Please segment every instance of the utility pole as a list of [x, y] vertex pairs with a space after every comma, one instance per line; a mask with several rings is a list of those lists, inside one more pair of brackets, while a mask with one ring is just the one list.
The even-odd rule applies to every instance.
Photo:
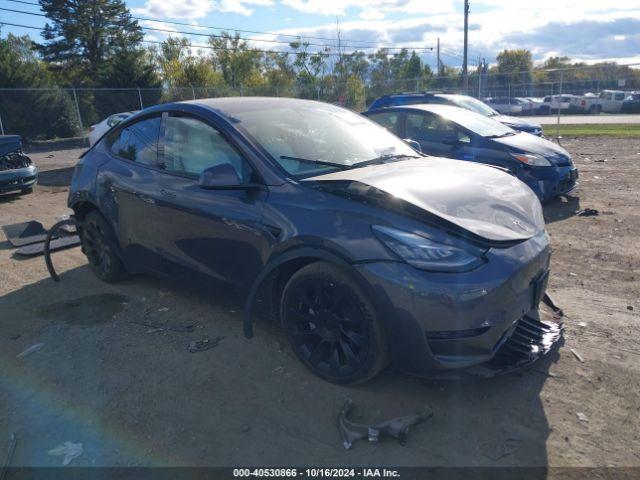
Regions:
[[441, 69], [440, 50], [440, 39], [438, 36], [437, 41], [437, 76], [438, 78], [441, 74]]
[[464, 80], [464, 86], [466, 91], [468, 92], [468, 24], [469, 4], [469, 0], [464, 0], [464, 44], [463, 63], [462, 67]]

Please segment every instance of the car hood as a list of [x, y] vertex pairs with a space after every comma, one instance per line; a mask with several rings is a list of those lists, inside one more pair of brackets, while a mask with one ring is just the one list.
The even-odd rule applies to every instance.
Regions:
[[548, 157], [562, 157], [566, 159], [571, 159], [570, 154], [563, 148], [555, 143], [543, 138], [532, 135], [524, 132], [521, 132], [516, 134], [492, 139], [501, 144], [506, 146], [511, 150], [520, 153], [530, 153], [539, 154]]
[[540, 129], [542, 128], [540, 124], [524, 121], [523, 119], [515, 117], [504, 115], [490, 117], [493, 119], [503, 124], [516, 129], [528, 129], [526, 130]]
[[533, 191], [518, 179], [496, 168], [473, 163], [434, 157], [416, 159], [351, 169], [305, 179], [307, 181], [353, 181], [368, 185], [401, 199], [491, 242], [509, 242], [527, 240], [544, 230], [544, 221], [540, 203]]

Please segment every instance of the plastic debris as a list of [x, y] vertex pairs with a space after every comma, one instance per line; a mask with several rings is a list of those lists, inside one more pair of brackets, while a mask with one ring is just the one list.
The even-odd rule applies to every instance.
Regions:
[[577, 412], [576, 415], [579, 420], [579, 421], [583, 422], [587, 422], [589, 421], [587, 416], [583, 413], [581, 412]]
[[599, 211], [595, 209], [590, 208], [586, 208], [581, 210], [577, 210], [573, 213], [577, 216], [582, 216], [586, 217], [597, 216], [599, 215]]
[[571, 353], [582, 363], [584, 363], [584, 359], [583, 358], [575, 349], [571, 348], [570, 349]]
[[48, 451], [49, 456], [63, 456], [62, 465], [65, 466], [69, 465], [73, 460], [77, 458], [83, 454], [83, 447], [82, 443], [74, 443], [67, 440], [65, 443], [54, 448]]
[[207, 336], [200, 340], [190, 342], [187, 348], [189, 352], [194, 353], [205, 351], [215, 347], [226, 337], [222, 336], [218, 336], [211, 341]]
[[39, 350], [43, 348], [45, 344], [43, 343], [36, 343], [18, 354], [17, 357], [20, 358], [24, 357]]
[[338, 416], [338, 429], [343, 441], [343, 445], [345, 449], [350, 449], [355, 441], [366, 438], [370, 442], [378, 442], [382, 435], [386, 435], [398, 439], [403, 446], [411, 426], [421, 423], [429, 418], [434, 414], [430, 410], [423, 414], [417, 414], [395, 418], [372, 425], [357, 423], [348, 419], [348, 415], [354, 407], [354, 403], [351, 399], [347, 399]]

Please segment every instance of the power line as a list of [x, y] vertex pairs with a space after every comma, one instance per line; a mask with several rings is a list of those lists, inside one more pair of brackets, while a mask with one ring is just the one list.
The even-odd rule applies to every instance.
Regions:
[[[261, 49], [255, 48], [233, 47], [217, 47], [210, 45], [196, 44], [194, 45], [188, 45], [192, 48], [198, 48], [219, 51], [241, 51], [261, 53], [295, 54], [297, 52], [289, 50], [285, 51], [281, 50]], [[312, 55], [318, 55], [327, 57], [330, 56], [342, 56], [356, 52], [353, 52], [307, 52]], [[5, 25], [36, 30], [42, 30], [41, 27], [12, 23], [0, 21], [0, 25]], [[142, 43], [163, 45], [165, 43], [161, 41], [145, 40], [141, 40]]]
[[[140, 26], [141, 29], [151, 31], [163, 32], [168, 33], [205, 37], [226, 38], [222, 35], [201, 33], [197, 32], [190, 32], [157, 28], [153, 27]], [[33, 12], [28, 12], [0, 7], [0, 10], [29, 15], [43, 17], [47, 17], [45, 14]], [[293, 42], [267, 39], [241, 39], [246, 41], [263, 42], [269, 43], [288, 44]], [[307, 43], [305, 45], [323, 47], [333, 47], [331, 45], [312, 43]], [[378, 48], [376, 47], [356, 47], [349, 45], [345, 45], [345, 48], [353, 48], [357, 49], [366, 48]], [[429, 47], [418, 47], [411, 49], [415, 50], [433, 50]], [[394, 47], [394, 49], [400, 49], [405, 47]]]
[[[287, 34], [283, 33], [248, 30], [205, 25], [195, 25], [183, 22], [156, 19], [145, 17], [131, 16], [131, 18], [140, 21], [146, 21], [199, 28], [204, 28], [225, 31], [235, 31], [243, 33], [247, 33], [285, 37], [289, 37], [298, 41], [303, 39], [320, 40], [335, 42], [337, 39], [327, 37]], [[362, 40], [351, 41], [343, 38], [343, 42], [351, 42], [351, 45], [344, 45], [348, 48], [362, 49], [367, 48], [382, 48], [383, 45], [395, 45], [391, 43]], [[400, 49], [433, 51], [434, 47], [424, 47], [396, 46], [394, 47], [385, 47], [391, 49]], [[246, 38], [242, 40], [258, 42], [287, 43], [291, 43], [291, 41], [281, 41], [252, 38]], [[7, 1], [40, 7], [40, 3], [24, 0], [5, 0]], [[334, 47], [335, 43], [330, 45], [322, 44], [313, 44], [316, 46]], [[355, 45], [355, 43], [373, 45], [368, 47], [364, 46]], [[35, 15], [43, 15], [29, 12], [18, 12], [21, 13]]]

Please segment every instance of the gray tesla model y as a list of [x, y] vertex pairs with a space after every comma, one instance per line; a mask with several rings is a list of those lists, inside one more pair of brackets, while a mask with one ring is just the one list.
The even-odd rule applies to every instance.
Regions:
[[246, 288], [245, 335], [252, 335], [251, 315], [257, 292], [265, 290], [298, 358], [317, 375], [333, 382], [358, 382], [372, 377], [388, 364], [415, 375], [433, 375], [455, 371], [504, 371], [530, 362], [549, 349], [559, 332], [555, 325], [541, 321], [537, 309], [548, 279], [550, 250], [539, 200], [523, 182], [495, 167], [422, 155], [378, 124], [342, 108], [313, 101], [278, 98], [225, 98], [159, 105], [136, 113], [112, 129], [84, 155], [75, 170], [68, 203], [81, 223], [82, 247], [96, 276], [111, 283], [137, 271], [176, 274], [196, 272]]

